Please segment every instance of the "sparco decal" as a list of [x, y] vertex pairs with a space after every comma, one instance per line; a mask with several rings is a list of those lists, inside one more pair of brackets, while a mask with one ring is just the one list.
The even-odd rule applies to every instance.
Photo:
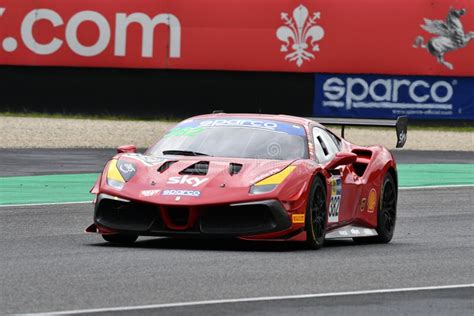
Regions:
[[[431, 109], [452, 110], [452, 105], [450, 102], [453, 95], [453, 88], [452, 83], [442, 80], [436, 81], [432, 83], [422, 80], [396, 79], [377, 79], [371, 82], [363, 78], [355, 77], [349, 77], [345, 80], [335, 77], [331, 77], [325, 81], [323, 87], [325, 100], [323, 102], [323, 106], [335, 107], [358, 108], [382, 108], [387, 107], [405, 109], [411, 108], [416, 109]], [[399, 95], [406, 94], [410, 97], [410, 102], [402, 102]]]
[[291, 135], [302, 136], [306, 136], [304, 128], [302, 126], [295, 124], [290, 124], [279, 121], [253, 119], [226, 117], [223, 114], [223, 117], [219, 119], [198, 119], [182, 121], [174, 130], [178, 130], [180, 137], [183, 132], [188, 136], [195, 136], [206, 130], [204, 129], [217, 127], [226, 128], [235, 128], [239, 127], [258, 129], [268, 131], [283, 132]]
[[200, 126], [206, 127], [227, 126], [243, 126], [248, 127], [261, 128], [273, 130], [277, 128], [279, 124], [272, 122], [255, 120], [237, 119], [220, 119], [218, 120], [209, 120], [201, 122]]
[[201, 193], [200, 191], [184, 190], [177, 190], [167, 189], [162, 192], [162, 195], [169, 196], [182, 196], [199, 197]]
[[416, 76], [353, 75], [331, 74], [316, 74], [315, 79], [314, 116], [381, 118], [393, 119], [401, 115], [407, 115], [411, 118], [424, 119], [474, 119], [474, 78], [452, 77]]

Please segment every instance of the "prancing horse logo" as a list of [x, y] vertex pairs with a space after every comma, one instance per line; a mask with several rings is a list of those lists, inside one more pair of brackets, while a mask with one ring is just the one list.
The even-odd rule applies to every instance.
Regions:
[[466, 12], [466, 9], [457, 10], [451, 7], [445, 21], [437, 20], [424, 19], [425, 25], [420, 25], [425, 31], [438, 36], [430, 39], [426, 45], [424, 43], [424, 39], [422, 36], [418, 36], [415, 40], [413, 47], [418, 48], [426, 48], [432, 55], [436, 57], [438, 62], [452, 71], [454, 65], [444, 60], [444, 54], [451, 51], [465, 47], [469, 43], [471, 39], [474, 39], [474, 32], [470, 32], [465, 34], [463, 26], [460, 19]]

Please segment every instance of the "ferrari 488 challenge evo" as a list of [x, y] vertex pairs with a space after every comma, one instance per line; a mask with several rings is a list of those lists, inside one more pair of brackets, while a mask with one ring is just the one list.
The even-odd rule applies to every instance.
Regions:
[[95, 195], [94, 223], [85, 231], [101, 234], [106, 241], [122, 244], [133, 243], [140, 236], [174, 236], [229, 237], [250, 240], [295, 240], [304, 242], [312, 249], [320, 248], [327, 238], [352, 238], [356, 241], [386, 243], [391, 240], [395, 230], [398, 185], [396, 164], [393, 155], [382, 145], [362, 147], [350, 143], [320, 124], [386, 126], [395, 126], [397, 130], [397, 147], [402, 147], [406, 140], [407, 122], [404, 116], [395, 121], [354, 120], [346, 119], [320, 119], [319, 123], [312, 119], [281, 115], [219, 113], [192, 117], [179, 123], [143, 154], [139, 154], [133, 145], [119, 146], [118, 153], [106, 165], [91, 192]]

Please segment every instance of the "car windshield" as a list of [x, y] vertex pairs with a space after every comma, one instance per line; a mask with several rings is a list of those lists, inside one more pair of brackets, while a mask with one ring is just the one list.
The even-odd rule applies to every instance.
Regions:
[[184, 155], [204, 155], [224, 157], [252, 158], [263, 159], [290, 160], [308, 157], [306, 134], [303, 126], [277, 121], [269, 120], [234, 118], [220, 118], [218, 119], [190, 119], [182, 122], [171, 130], [155, 145], [148, 150], [147, 154], [156, 156], [165, 154]]

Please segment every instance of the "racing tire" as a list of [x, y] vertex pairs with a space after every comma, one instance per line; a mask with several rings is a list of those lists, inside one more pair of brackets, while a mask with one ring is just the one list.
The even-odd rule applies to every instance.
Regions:
[[130, 245], [134, 243], [138, 238], [138, 235], [130, 234], [112, 234], [110, 235], [102, 235], [103, 239], [108, 242], [112, 244], [119, 245]]
[[352, 238], [357, 243], [389, 243], [393, 236], [395, 228], [396, 219], [397, 197], [397, 188], [394, 180], [391, 174], [387, 173], [384, 178], [381, 191], [377, 213], [377, 225], [376, 230], [379, 236]]
[[326, 233], [327, 219], [326, 187], [325, 183], [320, 177], [316, 177], [312, 184], [307, 206], [305, 217], [306, 242], [308, 247], [311, 249], [319, 249], [323, 246]]

